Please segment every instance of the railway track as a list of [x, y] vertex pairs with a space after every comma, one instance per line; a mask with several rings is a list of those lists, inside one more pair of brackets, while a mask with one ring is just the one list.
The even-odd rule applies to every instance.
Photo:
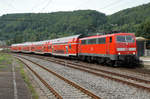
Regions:
[[[25, 58], [26, 57], [18, 56], [14, 56], [18, 59], [28, 67], [36, 76], [49, 90], [53, 93], [56, 99], [68, 99], [72, 98], [79, 99], [79, 98], [81, 99], [85, 98], [84, 99], [99, 99], [101, 98], [97, 96], [91, 92], [85, 89], [71, 81], [65, 78], [49, 69], [48, 69], [45, 67], [30, 60]], [[62, 84], [62, 89], [66, 90], [66, 92], [63, 91], [63, 92], [59, 90], [57, 90], [61, 88], [56, 88], [57, 87], [55, 86], [60, 87], [60, 84]], [[53, 78], [53, 80], [48, 82], [47, 80], [50, 78]], [[48, 76], [48, 78], [43, 78], [47, 76]], [[55, 81], [54, 83], [53, 81], [54, 79]], [[56, 85], [54, 85], [55, 82]], [[41, 76], [42, 74], [42, 78]], [[51, 83], [53, 82], [53, 84]], [[34, 65], [36, 66], [33, 66]], [[50, 86], [51, 85], [53, 86]]]
[[104, 70], [91, 67], [83, 65], [83, 64], [74, 63], [67, 61], [67, 62], [61, 59], [56, 59], [46, 58], [42, 56], [38, 56], [38, 58], [53, 62], [59, 64], [72, 68], [80, 70], [86, 72], [93, 74], [97, 76], [101, 76], [101, 77], [113, 80], [124, 84], [132, 86], [138, 88], [145, 90], [149, 92], [150, 92], [150, 81], [148, 80], [143, 79], [130, 76], [118, 73], [108, 71]]

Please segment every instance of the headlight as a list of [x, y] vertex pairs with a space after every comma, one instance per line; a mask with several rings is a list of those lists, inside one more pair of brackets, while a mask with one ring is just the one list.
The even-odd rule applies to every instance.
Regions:
[[120, 53], [117, 54], [120, 55]]
[[133, 52], [134, 55], [137, 53]]

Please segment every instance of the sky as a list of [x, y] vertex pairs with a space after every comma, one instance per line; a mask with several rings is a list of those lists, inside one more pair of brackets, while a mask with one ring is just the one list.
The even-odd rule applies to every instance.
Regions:
[[149, 3], [150, 3], [150, 0], [0, 0], [0, 15], [6, 14], [17, 13], [47, 13], [61, 11], [68, 11], [79, 10], [83, 10], [87, 9], [96, 10], [100, 12], [107, 14], [105, 15], [110, 15], [114, 13], [124, 9], [133, 7], [144, 4]]

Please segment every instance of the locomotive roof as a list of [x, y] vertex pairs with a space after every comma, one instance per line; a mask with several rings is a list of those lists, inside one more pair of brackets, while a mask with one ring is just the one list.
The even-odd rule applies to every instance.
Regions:
[[134, 33], [121, 33], [123, 32], [119, 33], [110, 34], [102, 35], [97, 35], [85, 37], [84, 37], [79, 40], [89, 39], [102, 37], [112, 36], [117, 35], [134, 35]]

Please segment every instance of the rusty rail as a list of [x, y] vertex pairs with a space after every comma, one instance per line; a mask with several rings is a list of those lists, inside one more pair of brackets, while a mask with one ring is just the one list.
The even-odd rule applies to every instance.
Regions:
[[[63, 65], [67, 66], [68, 67], [80, 70], [86, 72], [93, 74], [97, 76], [101, 76], [101, 77], [105, 78], [119, 82], [121, 82], [121, 83], [136, 87], [137, 88], [145, 89], [146, 90], [150, 92], [150, 87], [146, 87], [142, 85], [133, 83], [131, 82], [125, 81], [117, 78], [111, 77], [103, 74], [97, 73], [86, 69], [82, 69], [85, 68], [91, 69], [97, 71], [101, 71], [101, 72], [110, 74], [122, 77], [129, 79], [134, 80], [148, 84], [150, 83], [150, 81], [144, 80], [145, 79], [136, 78], [129, 76], [121, 74], [119, 74], [107, 71], [94, 68], [85, 66], [81, 65], [78, 65], [79, 66], [81, 66], [79, 67], [77, 67], [77, 65], [77, 64], [72, 64], [74, 63], [67, 62], [67, 64], [63, 61], [62, 60], [46, 59], [46, 60], [57, 63]], [[82, 66], [83, 68], [80, 68]]]
[[82, 92], [86, 94], [94, 99], [102, 99], [91, 92], [85, 89], [71, 81], [63, 77], [49, 69], [45, 68], [45, 67], [30, 60], [20, 56], [16, 56], [22, 58], [29, 61], [34, 64], [35, 64], [49, 72], [61, 79], [65, 81], [67, 83], [71, 85], [76, 88]]
[[47, 81], [45, 81], [33, 70], [30, 66], [20, 59], [16, 57], [19, 61], [20, 61], [31, 70], [34, 74], [46, 87], [54, 94], [57, 99], [63, 99], [51, 86], [47, 83], [45, 82]]

